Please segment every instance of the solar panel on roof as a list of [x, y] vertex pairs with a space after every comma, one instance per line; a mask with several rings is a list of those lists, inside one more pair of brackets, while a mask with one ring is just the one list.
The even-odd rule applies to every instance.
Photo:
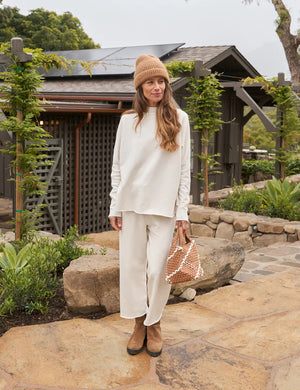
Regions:
[[[93, 62], [97, 61], [100, 63], [92, 68], [92, 76], [132, 75], [135, 70], [135, 62], [137, 57], [142, 54], [151, 54], [161, 58], [169, 54], [183, 45], [183, 43], [178, 43], [174, 44], [149, 45], [100, 49], [79, 50], [69, 51], [60, 51], [56, 52], [58, 56], [63, 56], [67, 59], [81, 60]], [[42, 72], [46, 78], [76, 76], [88, 76], [81, 66], [77, 65], [72, 69], [72, 74], [65, 70], [52, 69], [48, 73]]]
[[78, 50], [56, 51], [46, 52], [49, 53], [55, 53], [59, 56], [63, 56], [67, 58], [68, 59], [83, 60], [88, 61], [100, 60], [107, 56], [112, 54], [117, 50], [119, 49], [115, 48], [107, 48], [105, 49], [92, 49]]

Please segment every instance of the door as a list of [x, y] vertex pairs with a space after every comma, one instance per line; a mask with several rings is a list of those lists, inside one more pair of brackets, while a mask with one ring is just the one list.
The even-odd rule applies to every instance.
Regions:
[[62, 215], [63, 193], [63, 139], [51, 139], [46, 141], [48, 150], [45, 154], [48, 156], [44, 158], [44, 162], [52, 162], [52, 164], [42, 164], [36, 172], [40, 177], [42, 182], [46, 184], [45, 194], [41, 196], [31, 197], [27, 204], [27, 208], [29, 210], [38, 205], [43, 205], [41, 212], [42, 215], [38, 218], [38, 230], [48, 231], [57, 234], [62, 235], [62, 224], [63, 220]]

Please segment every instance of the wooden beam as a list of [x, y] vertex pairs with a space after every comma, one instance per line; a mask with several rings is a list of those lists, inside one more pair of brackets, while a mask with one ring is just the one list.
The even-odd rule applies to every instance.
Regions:
[[242, 126], [244, 127], [249, 120], [250, 120], [253, 115], [255, 115], [255, 112], [252, 110], [250, 110], [244, 117], [243, 115], [242, 122]]
[[195, 77], [197, 79], [201, 78], [199, 77], [204, 77], [210, 75], [211, 73], [212, 72], [208, 69], [204, 68], [204, 64], [203, 61], [197, 60], [195, 62], [195, 67], [193, 73], [193, 77]]
[[277, 132], [278, 130], [271, 120], [269, 118], [263, 111], [261, 108], [252, 98], [240, 84], [241, 83], [236, 83], [236, 85], [234, 88], [235, 91], [237, 96], [249, 106], [258, 116], [261, 120], [263, 124], [269, 132]]
[[[247, 115], [244, 116], [242, 120], [242, 126], [245, 126], [246, 124], [251, 118], [256, 113], [252, 110], [250, 110]], [[270, 99], [270, 97], [268, 96], [266, 96], [259, 101], [259, 106], [262, 108]]]
[[91, 96], [85, 95], [81, 96], [67, 95], [63, 95], [52, 93], [50, 94], [45, 93], [36, 95], [35, 96], [40, 99], [51, 100], [55, 100], [76, 101], [103, 101], [120, 102], [118, 101], [127, 102], [132, 102], [133, 98], [129, 97], [114, 96]]
[[52, 105], [41, 105], [41, 107], [43, 107], [46, 112], [73, 112], [86, 113], [90, 112], [97, 113], [122, 113], [128, 109], [125, 108], [120, 108], [122, 109], [115, 108], [91, 107], [89, 106], [85, 107], [81, 106], [77, 107], [76, 106]]
[[171, 86], [173, 91], [174, 92], [181, 88], [182, 87], [187, 86], [187, 85], [189, 81], [187, 77], [182, 77], [177, 79], [173, 82], [171, 82]]

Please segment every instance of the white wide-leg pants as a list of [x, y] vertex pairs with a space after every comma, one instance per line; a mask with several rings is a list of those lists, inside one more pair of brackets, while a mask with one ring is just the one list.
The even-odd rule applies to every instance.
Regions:
[[175, 224], [175, 217], [171, 218], [154, 215], [138, 214], [131, 211], [122, 212], [122, 229], [119, 234], [120, 272], [120, 316], [124, 318], [133, 318], [140, 317], [146, 314], [145, 325], [149, 326], [159, 321], [169, 296], [170, 290], [170, 285], [165, 281], [166, 267], [166, 263], [173, 236]]

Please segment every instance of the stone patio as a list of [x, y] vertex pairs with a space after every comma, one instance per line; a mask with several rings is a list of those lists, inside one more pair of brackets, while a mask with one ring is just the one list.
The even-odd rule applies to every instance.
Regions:
[[300, 381], [300, 302], [299, 298], [300, 286], [300, 269], [294, 268], [290, 270], [256, 278], [250, 281], [219, 288], [209, 293], [198, 296], [194, 301], [167, 306], [162, 322], [162, 326], [165, 344], [162, 355], [157, 358], [150, 358], [144, 350], [139, 356], [129, 356], [126, 351], [126, 345], [133, 325], [131, 320], [120, 319], [118, 313], [99, 320], [76, 319], [47, 324], [13, 328], [3, 335], [0, 341], [0, 390], [104, 390], [108, 389], [157, 390], [169, 389], [238, 390], [298, 390]]
[[[129, 356], [126, 351], [126, 345], [133, 326], [133, 321], [121, 319], [117, 313], [99, 320], [76, 319], [40, 325], [12, 328], [0, 338], [0, 390], [145, 390], [181, 389], [192, 390], [300, 390], [300, 241], [293, 243], [278, 243], [271, 246], [247, 251], [245, 263], [229, 285], [196, 297], [194, 301], [167, 306], [162, 321], [162, 327], [165, 345], [162, 355], [157, 358], [150, 358], [145, 351], [136, 356]], [[7, 210], [7, 205], [0, 210], [0, 215], [4, 216]]]

